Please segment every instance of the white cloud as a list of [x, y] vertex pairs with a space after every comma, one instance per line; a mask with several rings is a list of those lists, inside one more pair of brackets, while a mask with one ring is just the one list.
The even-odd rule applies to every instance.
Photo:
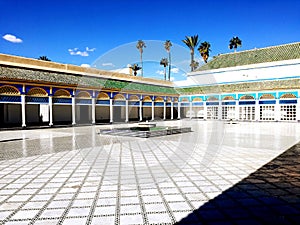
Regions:
[[179, 73], [179, 69], [177, 68], [172, 68], [171, 71], [173, 73]]
[[68, 50], [71, 56], [72, 55], [77, 55], [85, 57], [89, 56], [89, 53], [87, 52], [91, 52], [95, 51], [95, 48], [91, 48], [91, 49], [87, 47], [86, 47], [85, 51], [80, 51], [79, 48], [68, 49]]
[[96, 48], [92, 48], [86, 47], [86, 51], [88, 51], [92, 52], [96, 50]]
[[163, 75], [164, 75], [164, 71], [162, 70], [158, 70], [157, 69], [156, 74]]
[[72, 55], [75, 55], [86, 56], [84, 57], [89, 56], [88, 52], [83, 51], [85, 52], [77, 51], [70, 51], [71, 56]]
[[175, 81], [175, 78], [174, 77], [170, 77], [170, 81], [173, 81], [171, 82]]
[[102, 63], [102, 66], [110, 66], [115, 67], [115, 65], [113, 63], [109, 62], [107, 63]]
[[88, 67], [86, 68], [92, 67], [88, 64], [81, 64], [81, 67]]
[[10, 42], [15, 43], [22, 43], [23, 42], [22, 39], [18, 38], [15, 36], [11, 34], [7, 34], [3, 36], [3, 40], [4, 39]]

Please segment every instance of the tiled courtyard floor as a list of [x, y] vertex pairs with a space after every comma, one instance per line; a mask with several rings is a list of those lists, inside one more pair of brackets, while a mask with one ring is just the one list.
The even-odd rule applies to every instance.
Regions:
[[159, 123], [168, 126], [192, 126], [194, 132], [146, 139], [131, 137], [117, 137], [98, 134], [99, 129], [127, 125], [97, 126], [35, 130], [9, 131], [0, 131], [0, 220], [2, 224], [153, 224], [233, 224], [295, 224], [300, 218], [299, 144], [287, 150], [300, 141], [300, 125], [296, 123], [247, 123], [229, 124], [222, 122], [181, 120]]

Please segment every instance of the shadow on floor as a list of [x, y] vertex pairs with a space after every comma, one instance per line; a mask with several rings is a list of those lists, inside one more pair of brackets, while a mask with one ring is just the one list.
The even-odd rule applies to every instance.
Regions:
[[186, 217], [176, 224], [178, 225], [195, 224], [240, 224], [244, 225], [269, 224], [275, 225], [288, 224], [299, 224], [300, 218], [300, 143], [298, 143], [267, 164], [262, 167], [232, 187], [194, 211]]

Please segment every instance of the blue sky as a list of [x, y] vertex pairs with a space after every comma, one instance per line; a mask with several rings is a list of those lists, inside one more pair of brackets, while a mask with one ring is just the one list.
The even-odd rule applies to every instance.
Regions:
[[[166, 0], [162, 1], [148, 1], [144, 0], [136, 1], [117, 0], [101, 1], [64, 1], [53, 0], [49, 1], [17, 0], [0, 0], [0, 7], [1, 11], [0, 18], [0, 53], [16, 55], [33, 58], [45, 55], [53, 61], [58, 62], [78, 65], [87, 64], [92, 65], [100, 57], [119, 46], [134, 42], [140, 39], [145, 40], [159, 40], [164, 41], [168, 39], [174, 43], [185, 48], [182, 42], [186, 35], [198, 34], [201, 41], [207, 41], [211, 43], [211, 56], [230, 52], [228, 45], [230, 39], [234, 36], [239, 36], [242, 41], [242, 47], [238, 51], [300, 41], [300, 0], [255, 0], [233, 1], [221, 0], [203, 1], [199, 0], [179, 1]], [[138, 63], [139, 57], [138, 52], [134, 45], [131, 54], [135, 54]], [[144, 52], [151, 51], [151, 46], [147, 46]], [[189, 58], [189, 53], [187, 49], [184, 57]], [[157, 61], [161, 59], [163, 55], [157, 55]], [[20, 39], [14, 39], [8, 34]]]

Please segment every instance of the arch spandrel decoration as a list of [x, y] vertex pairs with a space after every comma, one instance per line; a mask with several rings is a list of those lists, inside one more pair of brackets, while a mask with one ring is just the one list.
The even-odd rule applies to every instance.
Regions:
[[286, 93], [286, 94], [281, 95], [280, 99], [296, 99], [297, 98], [294, 94], [290, 93]]
[[250, 95], [244, 95], [240, 97], [240, 100], [254, 100], [254, 97]]
[[56, 91], [55, 90], [54, 97], [60, 97], [67, 98], [71, 97], [71, 95], [69, 91], [61, 89], [60, 89]]
[[172, 100], [169, 96], [166, 101], [167, 103], [171, 103], [172, 101]]
[[196, 97], [191, 101], [194, 102], [202, 102], [204, 100], [200, 97]]
[[150, 96], [146, 96], [143, 98], [143, 102], [152, 102], [152, 100]]
[[218, 98], [214, 96], [211, 96], [207, 98], [207, 101], [218, 101]]
[[125, 96], [121, 94], [118, 94], [114, 96], [114, 100], [121, 101], [125, 101], [126, 100]]
[[15, 87], [8, 85], [3, 85], [5, 86], [1, 86], [0, 89], [0, 95], [20, 95], [20, 91]]
[[226, 101], [234, 101], [235, 100], [234, 97], [230, 96], [226, 96], [221, 100]]
[[260, 98], [261, 100], [265, 99], [263, 100], [268, 99], [275, 99], [275, 96], [271, 94], [263, 94]]
[[189, 102], [189, 99], [185, 97], [184, 96], [181, 100], [181, 102]]
[[48, 93], [42, 88], [32, 88], [28, 91], [27, 96], [38, 97], [44, 97], [48, 96]]
[[136, 95], [132, 95], [129, 97], [129, 101], [139, 101], [140, 100], [138, 96]]
[[100, 92], [97, 97], [98, 100], [109, 100], [110, 98], [108, 94], [103, 92]]
[[161, 97], [156, 97], [155, 100], [155, 102], [164, 102], [164, 99]]
[[81, 91], [77, 93], [76, 97], [79, 98], [91, 98], [91, 94], [90, 96], [89, 92], [85, 91]]

